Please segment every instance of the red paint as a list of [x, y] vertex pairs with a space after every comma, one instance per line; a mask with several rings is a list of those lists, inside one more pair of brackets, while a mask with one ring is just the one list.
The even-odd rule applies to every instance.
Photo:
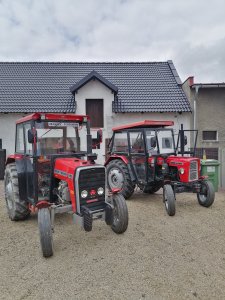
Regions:
[[90, 195], [92, 196], [96, 195], [96, 190], [92, 189], [91, 191], [90, 189]]
[[110, 156], [107, 160], [104, 165], [106, 166], [109, 162], [115, 159], [119, 159], [121, 160], [126, 164], [130, 163], [129, 162], [128, 158], [126, 156], [114, 154]]
[[30, 115], [29, 115], [20, 119], [16, 121], [16, 125], [17, 124], [33, 120], [38, 120], [42, 118], [44, 119], [42, 120], [62, 121], [62, 120], [67, 121], [73, 121], [77, 122], [82, 123], [85, 117], [88, 121], [90, 119], [89, 116], [84, 115], [66, 114], [60, 114], [42, 113], [35, 113]]
[[[171, 167], [175, 167], [179, 170], [178, 171], [182, 168], [185, 170], [184, 174], [179, 174], [180, 182], [186, 182], [186, 183], [190, 182], [189, 178], [190, 162], [195, 161], [199, 162], [198, 163], [198, 179], [200, 176], [200, 160], [199, 158], [174, 156], [171, 156], [166, 159], [167, 164]], [[193, 181], [195, 181], [194, 179]]]
[[151, 128], [158, 127], [173, 126], [174, 124], [174, 122], [172, 121], [161, 121], [149, 120], [145, 120], [143, 121], [137, 122], [120, 126], [119, 126], [112, 128], [113, 131], [117, 131], [125, 129], [135, 128], [144, 127]]
[[39, 201], [36, 205], [37, 208], [39, 209], [44, 208], [46, 208], [52, 205], [47, 201], [45, 200], [41, 201]]
[[70, 190], [70, 197], [72, 205], [72, 208], [73, 212], [76, 212], [76, 196], [74, 192], [75, 191], [74, 180], [74, 175], [76, 171], [77, 168], [85, 166], [94, 166], [91, 163], [84, 160], [79, 159], [75, 158], [57, 158], [55, 161], [55, 165], [54, 170], [59, 170], [63, 172], [62, 174], [59, 174], [54, 171], [54, 177], [60, 180], [63, 180], [67, 182], [69, 190]]
[[97, 202], [99, 200], [97, 199], [92, 199], [90, 200], [86, 200], [86, 203], [90, 203]]
[[24, 155], [22, 154], [12, 154], [14, 155], [9, 155], [6, 160], [6, 165], [10, 163], [16, 162], [14, 161], [16, 160], [20, 160], [24, 158]]

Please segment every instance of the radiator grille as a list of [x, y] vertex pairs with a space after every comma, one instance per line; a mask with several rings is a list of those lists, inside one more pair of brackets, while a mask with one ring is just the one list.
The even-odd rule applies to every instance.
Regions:
[[[105, 201], [105, 191], [104, 194], [100, 196], [96, 194], [96, 195], [91, 196], [89, 191], [93, 190], [93, 189], [97, 191], [98, 188], [101, 187], [105, 189], [105, 169], [104, 167], [100, 168], [96, 168], [92, 167], [94, 168], [86, 169], [86, 168], [80, 171], [78, 182], [79, 190], [80, 206], [88, 204], [87, 200], [97, 199], [97, 203], [95, 201], [95, 205], [100, 202]], [[88, 194], [88, 198], [82, 199], [80, 195], [82, 190], [87, 190]]]
[[190, 164], [189, 178], [189, 182], [190, 181], [198, 180], [198, 162], [196, 161], [191, 161]]

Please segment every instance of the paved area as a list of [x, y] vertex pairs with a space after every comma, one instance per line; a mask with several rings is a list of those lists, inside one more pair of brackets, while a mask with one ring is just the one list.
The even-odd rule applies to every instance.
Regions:
[[84, 232], [78, 227], [72, 224], [71, 215], [57, 215], [54, 237], [55, 252], [53, 258], [45, 259], [41, 256], [36, 215], [31, 216], [27, 221], [19, 222], [13, 222], [9, 220], [6, 211], [3, 192], [3, 184], [1, 180], [0, 188], [0, 299], [147, 299], [225, 299], [225, 192], [217, 193], [214, 205], [209, 209], [198, 206], [195, 194], [182, 194], [177, 197], [177, 211], [174, 217], [167, 216], [162, 202], [162, 190], [154, 195], [148, 195], [138, 192], [127, 202], [129, 211], [129, 226], [127, 232], [122, 235], [116, 235], [110, 228], [100, 221], [94, 223], [93, 231], [89, 233]]

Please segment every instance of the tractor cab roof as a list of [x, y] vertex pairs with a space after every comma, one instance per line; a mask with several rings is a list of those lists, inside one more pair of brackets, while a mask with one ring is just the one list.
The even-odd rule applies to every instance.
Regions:
[[129, 124], [118, 126], [111, 129], [114, 131], [119, 131], [129, 129], [147, 128], [159, 128], [169, 126], [173, 126], [174, 124], [174, 122], [172, 121], [161, 121], [149, 120], [145, 120], [143, 121], [137, 122]]
[[44, 113], [34, 113], [17, 120], [16, 124], [22, 123], [33, 120], [39, 120], [64, 121], [75, 121], [79, 123], [82, 123], [90, 119], [89, 116], [84, 115], [66, 114], [45, 113]]

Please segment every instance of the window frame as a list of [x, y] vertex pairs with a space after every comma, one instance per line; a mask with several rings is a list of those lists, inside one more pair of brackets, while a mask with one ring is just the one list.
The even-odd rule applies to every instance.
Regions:
[[[218, 142], [218, 131], [216, 130], [202, 130], [202, 141], [205, 142]], [[204, 139], [204, 133], [206, 132], [215, 132], [216, 134], [216, 139]]]

